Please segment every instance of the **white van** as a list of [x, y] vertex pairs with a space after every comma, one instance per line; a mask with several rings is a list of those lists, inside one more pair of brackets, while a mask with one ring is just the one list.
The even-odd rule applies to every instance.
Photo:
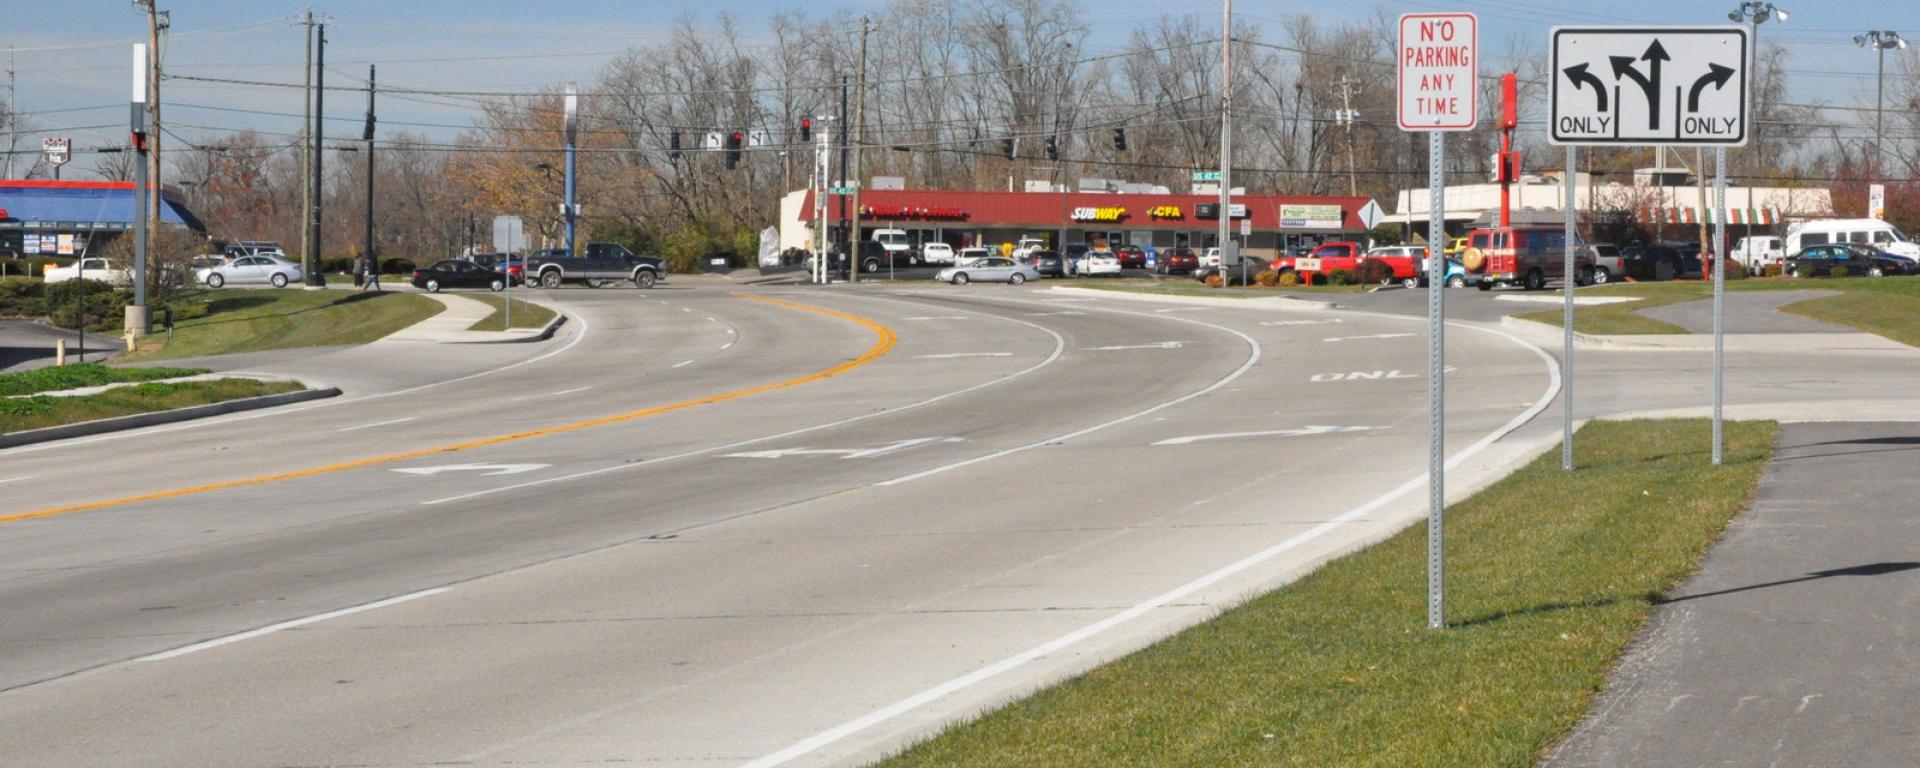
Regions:
[[1730, 255], [1750, 271], [1757, 270], [1767, 265], [1781, 262], [1786, 255], [1781, 238], [1773, 236], [1752, 236], [1739, 239], [1731, 249]]
[[905, 230], [897, 229], [875, 229], [872, 234], [872, 240], [879, 243], [887, 252], [907, 252], [911, 250], [909, 238]]
[[1785, 253], [1790, 257], [1808, 247], [1833, 243], [1852, 243], [1871, 244], [1883, 251], [1920, 260], [1920, 244], [1915, 244], [1906, 234], [1887, 222], [1876, 219], [1826, 219], [1807, 222], [1790, 228], [1786, 241]]

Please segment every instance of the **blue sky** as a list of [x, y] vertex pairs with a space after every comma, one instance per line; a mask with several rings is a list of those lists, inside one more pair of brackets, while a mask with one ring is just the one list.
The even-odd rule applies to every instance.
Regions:
[[[883, 8], [885, 2], [758, 0], [561, 0], [534, 11], [523, 0], [353, 0], [313, 6], [330, 17], [328, 68], [363, 78], [369, 61], [380, 65], [380, 83], [422, 88], [526, 89], [569, 80], [586, 81], [620, 50], [661, 40], [669, 21], [683, 13], [710, 24], [722, 13], [733, 13], [750, 37], [762, 34], [765, 18], [783, 9], [823, 16], [840, 9], [857, 11]], [[34, 122], [85, 145], [120, 143], [128, 89], [129, 44], [145, 36], [144, 16], [125, 0], [68, 0], [54, 3], [11, 2], [0, 28], [0, 68], [12, 60], [18, 83], [16, 107]], [[1483, 47], [1498, 52], [1512, 36], [1544, 42], [1553, 24], [1722, 24], [1736, 0], [1617, 0], [1604, 4], [1558, 0], [1493, 0], [1350, 3], [1238, 0], [1235, 12], [1273, 28], [1282, 17], [1310, 12], [1329, 22], [1408, 12], [1467, 10], [1481, 14]], [[301, 78], [302, 37], [291, 21], [307, 4], [277, 0], [161, 0], [172, 11], [173, 35], [165, 61], [175, 74], [289, 82]], [[1764, 25], [1762, 39], [1788, 44], [1793, 54], [1795, 100], [1843, 104], [1871, 103], [1874, 56], [1850, 43], [1853, 35], [1868, 28], [1892, 28], [1920, 41], [1920, 4], [1887, 0], [1789, 0], [1779, 3], [1794, 12], [1788, 23]], [[297, 130], [298, 118], [211, 109], [299, 113], [299, 95], [285, 90], [168, 82], [166, 117], [189, 135], [210, 135], [185, 126], [247, 127], [284, 132]], [[1166, 13], [1195, 13], [1217, 19], [1219, 4], [1133, 0], [1086, 2], [1095, 38], [1087, 49], [1117, 45], [1130, 31]], [[443, 104], [387, 99], [380, 110], [387, 120], [465, 126], [472, 112]], [[356, 118], [364, 102], [352, 93], [329, 96], [329, 113]], [[343, 135], [357, 134], [357, 125], [341, 122], [329, 127]], [[409, 127], [444, 138], [456, 128]]]

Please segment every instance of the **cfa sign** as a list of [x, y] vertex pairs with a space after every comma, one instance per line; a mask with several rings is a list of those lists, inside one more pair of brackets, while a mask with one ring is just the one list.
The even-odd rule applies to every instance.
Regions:
[[1477, 17], [1470, 13], [1437, 13], [1433, 14], [1408, 14], [1400, 17], [1397, 50], [1398, 118], [1401, 129], [1411, 131], [1462, 131], [1474, 128], [1477, 121]]
[[1748, 137], [1749, 30], [1736, 26], [1701, 27], [1557, 27], [1552, 30], [1551, 143], [1562, 145], [1662, 145], [1743, 146]]

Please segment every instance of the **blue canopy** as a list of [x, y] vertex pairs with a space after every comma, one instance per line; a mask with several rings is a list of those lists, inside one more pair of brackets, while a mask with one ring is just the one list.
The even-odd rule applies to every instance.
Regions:
[[[18, 181], [0, 181], [0, 229], [25, 230], [131, 230], [135, 211], [135, 191], [132, 182], [88, 182]], [[162, 194], [161, 222], [204, 232], [206, 227], [184, 204], [170, 195]]]

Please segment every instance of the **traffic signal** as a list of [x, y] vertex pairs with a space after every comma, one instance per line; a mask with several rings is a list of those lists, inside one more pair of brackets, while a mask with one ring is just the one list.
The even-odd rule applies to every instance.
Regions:
[[1125, 152], [1128, 148], [1126, 136], [1124, 128], [1115, 128], [1112, 132], [1113, 134], [1112, 143], [1115, 150], [1121, 152]]
[[1015, 159], [1016, 153], [1016, 140], [1013, 138], [1006, 138], [1002, 140], [1002, 153], [1007, 160], [1011, 160]]
[[741, 156], [741, 148], [743, 144], [744, 136], [741, 132], [732, 132], [727, 135], [725, 146], [725, 168], [729, 170], [736, 169]]
[[800, 123], [800, 137], [803, 142], [811, 141], [812, 129], [812, 122], [810, 118], [803, 118]]
[[670, 133], [669, 155], [671, 160], [679, 160], [682, 156], [682, 144], [681, 133], [677, 130]]
[[1057, 161], [1059, 158], [1059, 154], [1057, 141], [1057, 137], [1053, 136], [1049, 136], [1046, 140], [1045, 149], [1046, 158], [1050, 161]]

